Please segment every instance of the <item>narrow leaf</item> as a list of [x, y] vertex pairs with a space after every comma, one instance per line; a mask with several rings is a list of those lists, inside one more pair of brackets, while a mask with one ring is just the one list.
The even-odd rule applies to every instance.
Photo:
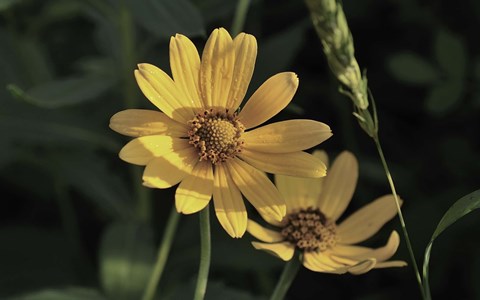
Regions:
[[425, 291], [427, 299], [431, 298], [430, 294], [429, 283], [429, 264], [431, 249], [433, 245], [434, 240], [446, 229], [458, 220], [464, 216], [468, 214], [474, 210], [480, 208], [480, 189], [479, 189], [463, 197], [458, 200], [449, 208], [440, 221], [435, 230], [431, 238], [429, 243], [426, 248], [424, 256], [423, 271], [423, 279]]
[[26, 294], [10, 298], [8, 299], [13, 300], [86, 300], [84, 299], [93, 300], [106, 300], [99, 291], [92, 289], [84, 288], [80, 288], [74, 287], [76, 288], [56, 289], [48, 289]]
[[141, 5], [135, 0], [126, 1], [132, 12], [134, 18], [140, 25], [153, 34], [160, 38], [168, 38], [177, 33], [181, 33], [189, 37], [205, 35], [204, 24], [202, 17], [198, 9], [188, 0], [179, 0], [175, 1], [167, 0], [143, 0]]
[[70, 154], [69, 156], [57, 156], [58, 161], [56, 165], [59, 167], [59, 174], [62, 174], [66, 183], [70, 186], [90, 199], [95, 206], [99, 208], [106, 214], [114, 218], [131, 219], [134, 211], [130, 194], [120, 176], [107, 166], [103, 158], [95, 155], [90, 155], [84, 154], [75, 156]]
[[140, 299], [148, 281], [154, 262], [155, 250], [153, 244], [153, 234], [149, 227], [133, 223], [117, 223], [110, 226], [105, 233], [102, 239], [100, 254], [101, 283], [104, 290], [110, 299], [122, 300], [135, 299]]
[[107, 78], [100, 78], [96, 76], [89, 76], [85, 77], [75, 77], [52, 81], [42, 84], [36, 86], [26, 92], [14, 85], [8, 85], [7, 88], [16, 98], [36, 106], [44, 108], [55, 108], [84, 103], [96, 99], [111, 87], [113, 82]]

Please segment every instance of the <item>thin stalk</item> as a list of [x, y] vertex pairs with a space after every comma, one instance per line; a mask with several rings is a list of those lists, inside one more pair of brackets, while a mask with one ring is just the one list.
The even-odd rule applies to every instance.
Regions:
[[397, 194], [395, 186], [384, 155], [380, 142], [378, 135], [373, 137], [373, 138], [385, 172], [394, 198], [403, 233], [406, 243], [407, 247], [413, 266], [418, 285], [421, 291], [422, 298], [425, 299], [424, 287], [423, 286], [418, 266], [415, 257], [406, 226], [403, 216], [402, 210], [401, 210], [399, 198]]
[[176, 231], [180, 217], [180, 215], [176, 210], [175, 206], [173, 206], [169, 215], [163, 237], [158, 249], [157, 259], [153, 270], [150, 276], [150, 278], [142, 298], [142, 300], [149, 300], [153, 299], [156, 292], [157, 287], [163, 273]]
[[279, 280], [276, 285], [275, 289], [270, 298], [270, 300], [281, 300], [285, 298], [285, 296], [297, 274], [301, 264], [301, 257], [295, 255], [292, 259], [286, 263], [283, 270]]
[[194, 296], [194, 300], [203, 300], [205, 295], [208, 279], [209, 270], [211, 257], [211, 241], [210, 230], [209, 209], [209, 205], [199, 213], [200, 223], [200, 233], [201, 243], [200, 262], [199, 269], [195, 291]]
[[[136, 88], [133, 76], [133, 72], [136, 62], [136, 52], [135, 29], [133, 20], [130, 12], [124, 0], [118, 11], [118, 26], [121, 38], [120, 42], [121, 50], [120, 65], [122, 77], [122, 81], [124, 104], [126, 108], [131, 108], [136, 107]], [[151, 202], [150, 191], [144, 187], [139, 182], [139, 178], [141, 178], [141, 170], [136, 166], [131, 166], [131, 175], [133, 179], [133, 185], [136, 202], [136, 215], [138, 219], [147, 223], [150, 221], [151, 207]]]
[[231, 35], [234, 36], [241, 32], [244, 26], [245, 21], [248, 9], [250, 2], [250, 0], [239, 0], [236, 7], [234, 18], [232, 24], [231, 31]]
[[59, 209], [63, 229], [66, 237], [69, 243], [70, 249], [76, 266], [79, 270], [84, 278], [89, 278], [94, 272], [94, 268], [85, 251], [85, 248], [81, 239], [77, 216], [74, 209], [71, 197], [69, 196], [67, 188], [61, 180], [57, 180], [54, 185], [56, 194], [56, 198]]

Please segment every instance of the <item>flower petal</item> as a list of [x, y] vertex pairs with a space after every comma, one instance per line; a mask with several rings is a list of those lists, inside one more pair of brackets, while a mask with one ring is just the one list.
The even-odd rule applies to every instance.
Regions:
[[178, 151], [171, 152], [160, 157], [154, 159], [148, 163], [144, 171], [143, 176], [144, 185], [151, 187], [163, 189], [164, 188], [168, 188], [178, 183], [188, 175], [189, 175], [198, 161], [198, 157], [197, 153], [193, 147], [189, 147]]
[[316, 207], [317, 199], [318, 195], [315, 190], [317, 186], [320, 186], [323, 178], [302, 178], [289, 176], [279, 175], [275, 175], [275, 183], [277, 187], [280, 192], [284, 197], [286, 203], [287, 209], [287, 213], [300, 209], [304, 209], [310, 207]]
[[200, 77], [200, 87], [206, 108], [217, 107], [226, 107], [227, 99], [231, 86], [235, 60], [235, 48], [231, 37], [227, 31], [223, 28], [219, 28], [214, 30], [208, 39], [202, 54]]
[[171, 37], [170, 42], [170, 64], [174, 81], [176, 86], [183, 91], [190, 101], [191, 105], [195, 110], [199, 110], [203, 107], [203, 102], [201, 98], [199, 81], [200, 67], [200, 57], [194, 44], [185, 36], [180, 34], [176, 34], [175, 37]]
[[249, 34], [241, 33], [234, 38], [233, 42], [235, 50], [235, 62], [232, 81], [229, 94], [227, 98], [227, 103], [226, 107], [234, 111], [238, 108], [244, 98], [253, 74], [257, 52], [257, 43], [255, 37]]
[[337, 227], [337, 234], [340, 238], [340, 243], [345, 244], [352, 244], [364, 241], [375, 234], [385, 223], [393, 218], [398, 213], [393, 195], [385, 195], [366, 205], [351, 215]]
[[306, 268], [316, 272], [330, 273], [339, 274], [343, 274], [347, 272], [348, 266], [336, 262], [331, 259], [328, 254], [328, 250], [324, 252], [308, 252], [304, 253], [303, 264]]
[[[287, 207], [287, 213], [299, 209], [311, 207], [318, 207], [317, 203], [321, 193], [325, 177], [319, 178], [302, 178], [280, 175], [276, 174], [275, 177], [275, 183], [278, 189], [285, 199]], [[325, 151], [315, 150], [312, 155], [318, 159], [328, 163], [328, 157]]]
[[143, 136], [132, 140], [128, 143], [120, 150], [119, 157], [126, 162], [138, 165], [147, 165], [153, 158], [160, 157], [168, 153], [192, 147], [188, 142], [188, 140], [162, 135], [152, 135], [150, 136]]
[[382, 247], [374, 249], [366, 247], [347, 245], [337, 244], [332, 251], [337, 256], [347, 257], [348, 258], [359, 261], [370, 258], [375, 258], [378, 262], [382, 262], [387, 260], [393, 256], [397, 250], [400, 242], [400, 238], [397, 232], [393, 231], [390, 236], [388, 241], [386, 245]]
[[269, 243], [252, 242], [253, 247], [258, 250], [262, 250], [267, 252], [285, 261], [287, 261], [291, 260], [294, 254], [295, 250], [294, 246], [288, 242], [276, 243], [269, 244]]
[[255, 127], [263, 123], [271, 118], [285, 108], [292, 99], [298, 87], [298, 78], [296, 74], [291, 72], [283, 72], [275, 75], [271, 77], [260, 86], [250, 98], [240, 112], [239, 117], [242, 123], [247, 129]]
[[384, 261], [386, 262], [381, 262], [376, 264], [374, 268], [382, 268], [399, 267], [404, 267], [408, 265], [407, 262], [403, 261]]
[[138, 65], [139, 70], [135, 70], [135, 77], [140, 88], [146, 97], [157, 107], [169, 117], [181, 123], [186, 124], [188, 120], [192, 119], [194, 115], [194, 111], [192, 105], [182, 91], [178, 90], [173, 81], [164, 71], [153, 65], [144, 63]]
[[212, 196], [213, 190], [213, 172], [211, 163], [207, 161], [203, 161], [196, 164], [191, 173], [182, 180], [176, 191], [175, 198], [176, 208], [179, 213], [190, 214], [198, 212], [207, 206]]
[[215, 167], [214, 178], [213, 201], [214, 199], [215, 211], [219, 222], [229, 235], [234, 238], [239, 238], [243, 236], [247, 227], [247, 212], [240, 192], [228, 173], [223, 164], [217, 164]]
[[284, 201], [281, 195], [273, 184], [264, 173], [256, 169], [245, 162], [237, 158], [226, 160], [226, 166], [233, 180], [242, 193], [247, 199], [257, 210], [262, 215], [268, 215], [278, 221], [282, 220], [286, 213], [286, 209]]
[[260, 240], [263, 242], [271, 243], [280, 242], [284, 240], [284, 238], [281, 233], [273, 230], [268, 229], [249, 219], [247, 225], [247, 230], [251, 235]]
[[175, 137], [187, 137], [188, 127], [183, 124], [177, 122], [167, 116], [163, 113], [158, 111], [138, 109], [128, 109], [117, 113], [111, 117], [109, 127], [113, 130], [121, 134], [128, 136], [136, 137], [150, 135], [159, 135], [157, 134], [167, 135]]
[[311, 155], [307, 153], [300, 151], [288, 153], [266, 153], [244, 149], [239, 156], [244, 160], [253, 166], [265, 172], [271, 173], [302, 177], [321, 177], [326, 175], [326, 168], [323, 162]]
[[369, 259], [368, 259], [361, 261], [354, 265], [348, 268], [348, 272], [354, 275], [360, 275], [366, 273], [371, 270], [375, 267], [377, 263], [375, 259], [373, 258]]
[[328, 175], [325, 179], [323, 189], [319, 199], [318, 206], [323, 213], [329, 218], [335, 222], [345, 210], [351, 200], [356, 187], [358, 176], [358, 163], [354, 155], [348, 151], [344, 151], [338, 155], [338, 156], [329, 170]]
[[338, 263], [343, 264], [347, 267], [347, 271], [352, 274], [355, 275], [359, 275], [367, 272], [374, 268], [376, 264], [376, 259], [374, 258], [369, 258], [362, 260], [354, 260], [349, 258], [336, 256], [332, 254], [330, 257], [332, 260]]
[[329, 126], [323, 123], [311, 120], [302, 120], [296, 119], [269, 124], [245, 133], [242, 136], [245, 142], [244, 149], [270, 153], [286, 153], [304, 150], [315, 146], [329, 138], [332, 134]]

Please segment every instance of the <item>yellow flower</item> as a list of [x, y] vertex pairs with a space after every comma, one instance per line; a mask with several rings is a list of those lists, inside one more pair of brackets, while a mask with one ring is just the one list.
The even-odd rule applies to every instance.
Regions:
[[[362, 274], [374, 268], [401, 267], [407, 264], [402, 261], [388, 261], [395, 253], [399, 245], [400, 240], [397, 232], [393, 230], [386, 245], [375, 249], [354, 245], [371, 237], [388, 221], [396, 215], [396, 206], [392, 195], [386, 195], [377, 199], [354, 213], [337, 225], [336, 223], [347, 207], [354, 193], [358, 176], [358, 164], [356, 158], [350, 152], [344, 151], [337, 158], [329, 170], [329, 174], [323, 178], [298, 178], [279, 175], [275, 176], [276, 185], [285, 198], [287, 209], [287, 215], [281, 222], [271, 219], [265, 219], [269, 224], [280, 227], [279, 231], [268, 229], [251, 220], [248, 221], [247, 231], [262, 242], [252, 242], [253, 246], [257, 249], [266, 251], [286, 261], [291, 260], [296, 250], [303, 253], [303, 265], [313, 271], [339, 274], [349, 272], [353, 274]], [[315, 151], [314, 155], [328, 163], [328, 158], [324, 151]]]
[[206, 44], [201, 59], [193, 43], [185, 36], [178, 34], [170, 39], [170, 63], [173, 79], [162, 70], [150, 64], [139, 64], [135, 74], [138, 85], [146, 97], [161, 111], [131, 109], [119, 112], [111, 118], [110, 127], [121, 134], [134, 137], [120, 152], [119, 157], [129, 163], [146, 166], [143, 175], [143, 184], [148, 187], [164, 189], [179, 184], [175, 197], [176, 211], [186, 214], [196, 213], [206, 207], [213, 196], [216, 215], [223, 228], [233, 237], [242, 237], [247, 225], [247, 212], [241, 194], [262, 214], [281, 221], [286, 212], [284, 199], [264, 172], [310, 177], [324, 177], [326, 168], [322, 161], [303, 151], [322, 142], [331, 136], [331, 130], [326, 124], [310, 120], [292, 120], [279, 122], [256, 128], [286, 107], [293, 97], [298, 86], [298, 79], [295, 73], [288, 72], [276, 74], [259, 87], [239, 112], [239, 107], [245, 95], [252, 76], [257, 52], [257, 41], [252, 35], [241, 33], [233, 40], [225, 28], [214, 29]]

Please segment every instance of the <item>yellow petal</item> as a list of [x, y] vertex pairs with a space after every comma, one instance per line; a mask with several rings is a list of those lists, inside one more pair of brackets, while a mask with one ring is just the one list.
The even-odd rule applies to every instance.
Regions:
[[242, 237], [246, 230], [247, 226], [247, 212], [240, 192], [226, 170], [225, 169], [223, 164], [217, 164], [215, 168], [214, 179], [213, 199], [214, 201], [216, 215], [221, 225], [231, 237], [236, 238]]
[[275, 75], [271, 77], [259, 87], [247, 102], [241, 111], [239, 117], [242, 123], [247, 129], [255, 127], [263, 123], [271, 118], [285, 108], [292, 99], [298, 87], [298, 78], [296, 74], [291, 72], [283, 72]]
[[381, 262], [376, 264], [374, 268], [383, 268], [400, 267], [404, 267], [408, 265], [407, 262], [403, 261], [384, 261], [386, 262]]
[[233, 42], [235, 50], [235, 62], [232, 82], [227, 100], [227, 105], [226, 107], [234, 111], [238, 108], [246, 94], [254, 69], [257, 52], [257, 43], [255, 37], [249, 34], [241, 33], [235, 37]]
[[242, 136], [245, 142], [244, 147], [249, 150], [255, 150], [260, 152], [275, 153], [286, 153], [304, 150], [315, 146], [329, 138], [332, 134], [329, 126], [323, 123], [311, 120], [297, 120], [299, 119], [279, 122], [267, 125], [244, 133]]
[[213, 172], [211, 163], [207, 161], [203, 161], [196, 164], [191, 173], [182, 180], [176, 191], [175, 198], [176, 208], [179, 213], [190, 214], [198, 212], [207, 206], [212, 196], [213, 188]]
[[300, 209], [305, 209], [309, 207], [316, 207], [319, 192], [316, 192], [318, 186], [321, 186], [321, 182], [324, 178], [303, 178], [281, 175], [275, 175], [275, 183], [278, 189], [283, 196], [285, 200], [287, 208], [287, 213]]
[[200, 86], [205, 105], [207, 108], [214, 107], [226, 107], [227, 99], [230, 90], [235, 62], [235, 48], [231, 37], [227, 31], [223, 28], [219, 28], [214, 30], [208, 39], [202, 54], [200, 80]]
[[352, 244], [364, 241], [375, 234], [385, 223], [393, 218], [397, 213], [396, 206], [393, 195], [386, 195], [379, 198], [363, 207], [351, 215], [337, 227], [337, 234], [340, 239], [339, 243], [346, 244]]
[[397, 250], [400, 242], [400, 238], [397, 232], [393, 230], [386, 245], [382, 247], [374, 249], [366, 247], [347, 245], [337, 244], [332, 251], [335, 255], [345, 257], [359, 261], [370, 258], [375, 258], [378, 262], [382, 262], [387, 260], [393, 256]]
[[200, 94], [199, 76], [200, 72], [200, 58], [197, 50], [194, 44], [185, 36], [180, 34], [176, 34], [175, 37], [171, 37], [170, 42], [170, 64], [174, 81], [176, 86], [183, 91], [188, 98], [190, 105], [192, 107], [196, 110], [200, 110], [204, 106]]
[[343, 264], [338, 263], [332, 260], [329, 256], [328, 251], [323, 252], [308, 252], [304, 253], [303, 261], [303, 265], [308, 269], [316, 272], [331, 273], [338, 274], [342, 274], [347, 273], [348, 267]]
[[248, 220], [247, 226], [247, 230], [251, 235], [260, 240], [263, 242], [271, 243], [283, 241], [284, 239], [281, 233], [273, 230], [268, 229], [251, 220]]
[[[318, 207], [317, 203], [321, 193], [325, 177], [319, 178], [303, 178], [280, 175], [276, 174], [275, 177], [275, 183], [278, 189], [285, 199], [287, 207], [287, 213], [288, 213], [294, 210], [311, 207]], [[317, 150], [313, 152], [313, 156], [320, 160], [328, 163], [328, 157], [324, 151]]]
[[125, 145], [121, 150], [119, 154], [119, 157], [126, 162], [138, 165], [146, 165], [153, 159], [164, 155], [171, 152], [181, 150], [187, 148], [193, 148], [188, 142], [188, 140], [162, 135], [153, 135], [151, 136], [144, 136], [134, 139]]
[[349, 204], [355, 190], [358, 177], [358, 163], [354, 155], [348, 151], [344, 151], [336, 158], [328, 172], [328, 174], [324, 181], [323, 191], [322, 192], [319, 199], [318, 206], [322, 212], [326, 215], [326, 217], [336, 221], [345, 210], [348, 205]]
[[163, 157], [156, 158], [149, 162], [145, 169], [143, 176], [144, 185], [161, 189], [170, 187], [178, 183], [188, 175], [191, 174], [192, 170], [198, 161], [198, 157], [197, 153], [193, 147], [189, 147], [178, 151], [171, 152], [162, 156]]
[[277, 243], [267, 244], [269, 243], [252, 242], [253, 247], [258, 250], [262, 250], [267, 252], [285, 261], [287, 261], [291, 260], [294, 254], [295, 250], [294, 246], [288, 242]]
[[135, 77], [140, 88], [146, 97], [157, 107], [169, 117], [184, 124], [188, 121], [193, 118], [195, 112], [186, 98], [187, 98], [183, 92], [178, 90], [173, 81], [164, 71], [150, 64], [139, 64], [138, 66], [139, 70], [135, 70]]
[[182, 124], [171, 119], [161, 112], [151, 110], [135, 109], [129, 109], [127, 110], [121, 111], [112, 116], [109, 126], [111, 129], [121, 134], [128, 136], [136, 137], [150, 135], [159, 135], [157, 134], [167, 135], [175, 137], [186, 137], [189, 129], [186, 125]]
[[323, 150], [316, 150], [314, 151], [313, 151], [312, 155], [319, 159], [324, 163], [328, 170], [329, 166], [329, 159], [327, 153]]
[[348, 272], [354, 275], [360, 275], [365, 273], [371, 270], [375, 267], [377, 263], [375, 259], [373, 258], [369, 259], [367, 259], [360, 262], [348, 268]]
[[227, 168], [233, 180], [242, 193], [247, 199], [257, 210], [262, 215], [268, 215], [278, 221], [282, 220], [286, 213], [286, 209], [284, 200], [281, 195], [273, 184], [264, 173], [256, 169], [245, 162], [237, 158], [236, 158], [225, 161]]
[[326, 168], [323, 162], [311, 155], [307, 153], [300, 151], [288, 153], [266, 153], [244, 149], [239, 156], [244, 160], [253, 166], [265, 172], [271, 173], [302, 177], [321, 177], [326, 175]]

